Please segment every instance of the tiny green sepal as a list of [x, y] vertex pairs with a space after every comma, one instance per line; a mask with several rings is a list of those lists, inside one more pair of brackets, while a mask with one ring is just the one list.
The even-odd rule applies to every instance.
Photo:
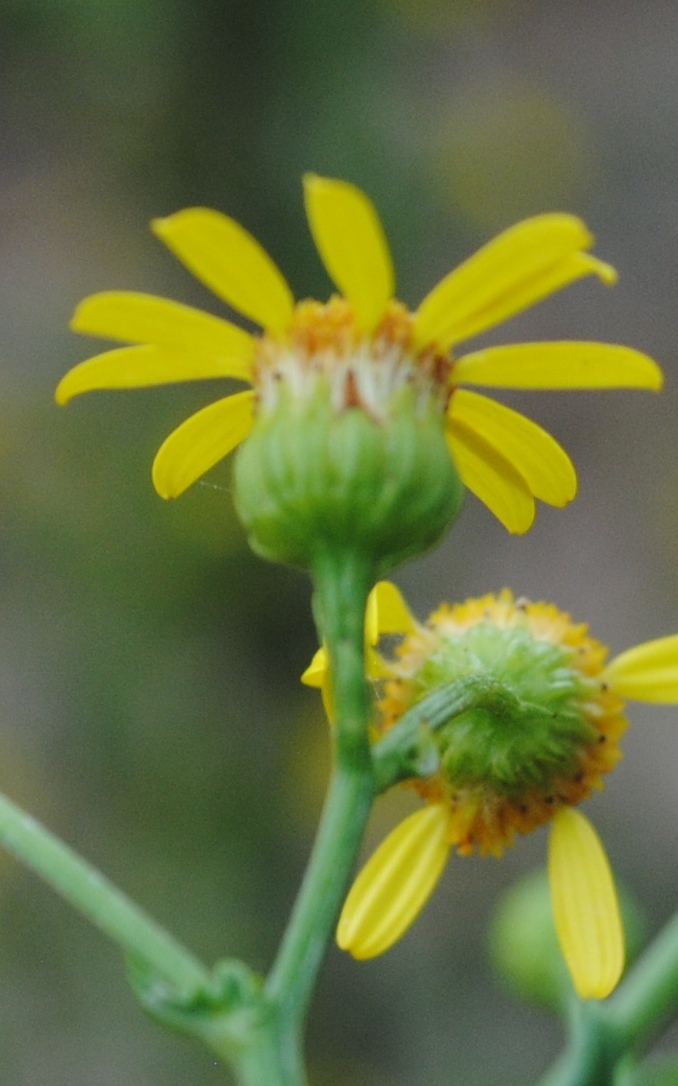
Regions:
[[227, 959], [216, 963], [207, 984], [181, 988], [170, 983], [147, 963], [137, 958], [129, 958], [128, 963], [128, 982], [144, 1010], [158, 1023], [175, 1031], [184, 1033], [199, 1039], [223, 1056], [231, 1048], [236, 1052], [252, 1043], [252, 1036], [270, 1015], [270, 1007], [264, 993], [263, 979], [238, 960]]

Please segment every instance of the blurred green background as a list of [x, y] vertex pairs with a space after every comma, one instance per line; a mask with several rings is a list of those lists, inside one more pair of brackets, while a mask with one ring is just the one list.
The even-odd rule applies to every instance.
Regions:
[[[531, 394], [503, 396], [549, 427], [571, 451], [580, 473], [580, 496], [566, 512], [542, 508], [530, 536], [512, 539], [472, 497], [447, 542], [397, 577], [421, 617], [441, 601], [511, 586], [520, 594], [555, 600], [616, 650], [678, 629], [678, 305], [678, 8], [672, 0], [260, 0], [1, 0], [0, 22], [0, 787], [68, 839], [208, 960], [236, 954], [265, 969], [282, 930], [311, 842], [327, 772], [326, 728], [318, 697], [297, 681], [315, 646], [306, 577], [255, 559], [232, 512], [228, 462], [175, 503], [162, 503], [150, 486], [150, 463], [161, 438], [214, 394], [207, 385], [85, 396], [64, 410], [53, 405], [53, 387], [66, 369], [98, 347], [68, 333], [67, 318], [82, 295], [111, 287], [161, 292], [219, 313], [219, 305], [151, 238], [147, 220], [195, 203], [221, 208], [246, 225], [277, 259], [298, 295], [328, 296], [329, 287], [304, 222], [299, 176], [307, 169], [352, 180], [367, 189], [382, 213], [399, 273], [399, 296], [412, 305], [459, 260], [516, 218], [549, 209], [581, 214], [597, 235], [597, 253], [617, 266], [621, 280], [613, 291], [585, 280], [484, 338], [485, 343], [569, 337], [628, 343], [653, 354], [667, 369], [665, 393]], [[418, 926], [386, 957], [361, 966], [331, 950], [312, 1017], [308, 1045], [314, 1086], [524, 1086], [559, 1048], [560, 1030], [544, 1013], [516, 1005], [491, 974], [484, 945], [488, 920], [502, 889], [543, 860], [546, 836], [540, 831], [501, 860], [455, 859]], [[174, 1086], [225, 1082], [225, 1072], [205, 1052], [145, 1021], [128, 992], [117, 953], [34, 878], [3, 856], [0, 860], [0, 1080], [10, 1086]], [[654, 931], [677, 905], [678, 713], [633, 706], [625, 761], [587, 808], [605, 839], [619, 877], [641, 898]], [[370, 836], [373, 842], [392, 825], [403, 800], [397, 795], [379, 805]]]

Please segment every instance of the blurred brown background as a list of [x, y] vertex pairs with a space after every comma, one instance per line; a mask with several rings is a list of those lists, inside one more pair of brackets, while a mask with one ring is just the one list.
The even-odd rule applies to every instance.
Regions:
[[[299, 297], [329, 290], [303, 218], [300, 175], [307, 169], [352, 180], [367, 189], [383, 215], [399, 274], [399, 295], [412, 306], [451, 267], [506, 224], [542, 210], [568, 209], [584, 217], [597, 236], [597, 253], [621, 272], [614, 291], [585, 280], [483, 339], [484, 343], [567, 337], [629, 343], [654, 355], [667, 370], [664, 395], [617, 392], [504, 396], [555, 432], [572, 453], [580, 473], [580, 496], [566, 512], [542, 508], [529, 536], [512, 539], [473, 497], [444, 545], [397, 576], [420, 616], [440, 602], [503, 587], [560, 604], [616, 650], [678, 629], [678, 357], [678, 5], [668, 0], [191, 0], [1, 0], [0, 13], [0, 787], [66, 837], [208, 960], [236, 954], [265, 969], [280, 934], [310, 845], [328, 765], [320, 699], [297, 680], [315, 646], [306, 578], [255, 559], [232, 512], [227, 462], [176, 503], [165, 504], [152, 491], [149, 466], [159, 442], [184, 416], [213, 398], [213, 385], [87, 396], [63, 410], [53, 405], [53, 385], [91, 346], [66, 330], [75, 302], [97, 289], [128, 288], [163, 293], [219, 312], [219, 305], [151, 238], [147, 220], [193, 203], [218, 207], [244, 223], [278, 260]], [[456, 859], [418, 926], [385, 958], [361, 966], [331, 951], [311, 1020], [309, 1045], [314, 1086], [519, 1086], [533, 1079], [559, 1046], [559, 1026], [512, 1001], [486, 963], [485, 929], [501, 889], [544, 859], [545, 835], [537, 832], [501, 860]], [[173, 1086], [224, 1082], [225, 1072], [203, 1051], [145, 1021], [127, 990], [118, 954], [33, 877], [0, 858], [0, 1080], [8, 1086]], [[678, 712], [633, 706], [626, 760], [587, 809], [605, 838], [618, 875], [639, 895], [655, 930], [677, 905]], [[397, 798], [376, 811], [373, 840], [394, 823]]]

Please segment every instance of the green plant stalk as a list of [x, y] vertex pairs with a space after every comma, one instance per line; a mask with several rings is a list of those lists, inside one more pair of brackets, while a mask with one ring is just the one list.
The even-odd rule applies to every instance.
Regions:
[[143, 961], [179, 991], [191, 991], [209, 984], [210, 974], [198, 959], [108, 880], [104, 875], [38, 822], [6, 797], [0, 794], [0, 843], [40, 876], [85, 917], [115, 942], [130, 957]]
[[540, 1081], [539, 1086], [614, 1086], [619, 1062], [624, 1052], [623, 1040], [609, 1017], [605, 1004], [595, 1000], [583, 1001], [573, 994], [569, 1005], [568, 1026], [568, 1043], [564, 1052]]
[[[309, 864], [283, 940], [266, 984], [266, 994], [276, 1007], [276, 1024], [280, 1040], [281, 1057], [295, 1076], [282, 1079], [286, 1086], [303, 1086], [305, 1079], [299, 1075], [304, 1022], [317, 975], [343, 901], [375, 795], [375, 786], [368, 732], [371, 719], [371, 704], [364, 663], [364, 620], [366, 601], [375, 576], [370, 564], [351, 554], [338, 557], [322, 554], [314, 565], [315, 596], [314, 605], [321, 638], [327, 647], [331, 662], [335, 718], [333, 726], [333, 768], [327, 799]], [[269, 1086], [269, 1080], [250, 1078], [248, 1082]]]
[[615, 994], [607, 1001], [606, 1010], [629, 1048], [637, 1048], [648, 1042], [665, 1026], [678, 1005], [678, 912], [671, 919], [637, 961]]
[[569, 1031], [570, 1037], [567, 1049], [540, 1081], [540, 1086], [600, 1086], [616, 1082], [615, 1071], [626, 1057], [635, 1056], [668, 1024], [678, 1005], [678, 914], [676, 914], [639, 959], [614, 995], [605, 1002], [581, 1004], [579, 1011]]

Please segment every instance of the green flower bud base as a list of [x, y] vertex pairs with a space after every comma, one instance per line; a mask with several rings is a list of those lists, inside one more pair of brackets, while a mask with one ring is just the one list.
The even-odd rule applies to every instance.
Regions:
[[463, 487], [452, 461], [444, 436], [444, 419], [437, 404], [416, 404], [414, 391], [406, 387], [394, 394], [385, 421], [375, 421], [361, 406], [335, 410], [327, 389], [321, 381], [312, 396], [297, 400], [284, 388], [274, 411], [259, 416], [251, 434], [238, 453], [235, 468], [235, 501], [254, 550], [266, 558], [312, 569], [318, 554], [356, 553], [367, 558], [379, 575], [433, 545], [458, 513], [463, 499]]
[[595, 742], [598, 735], [584, 712], [588, 691], [581, 675], [572, 666], [564, 647], [538, 640], [525, 628], [502, 629], [491, 623], [481, 623], [458, 637], [444, 637], [418, 673], [414, 686], [418, 700], [436, 688], [479, 670], [495, 681], [500, 689], [491, 705], [472, 709], [458, 716], [437, 734], [444, 775], [456, 786], [482, 785], [502, 794], [520, 796], [528, 786], [549, 795], [560, 778], [575, 773], [580, 745]]

